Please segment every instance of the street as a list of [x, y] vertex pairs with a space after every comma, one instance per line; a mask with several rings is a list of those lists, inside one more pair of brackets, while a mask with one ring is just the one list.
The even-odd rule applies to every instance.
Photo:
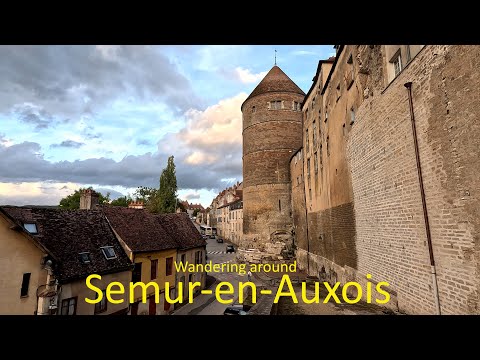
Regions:
[[[171, 314], [174, 315], [223, 315], [224, 310], [228, 305], [219, 303], [215, 297], [215, 289], [218, 283], [224, 281], [228, 282], [233, 285], [234, 295], [222, 295], [222, 299], [233, 299], [234, 304], [238, 298], [238, 283], [241, 281], [247, 281], [247, 275], [241, 275], [237, 273], [223, 272], [209, 272], [207, 274], [215, 278], [215, 283], [209, 282], [207, 279], [207, 288], [213, 290], [213, 294], [200, 294], [194, 298], [193, 303], [188, 303], [182, 306]], [[216, 239], [207, 239], [207, 262], [212, 261], [213, 264], [218, 264], [235, 262], [235, 253], [226, 253], [226, 246], [231, 243], [226, 241], [223, 243], [217, 243]]]

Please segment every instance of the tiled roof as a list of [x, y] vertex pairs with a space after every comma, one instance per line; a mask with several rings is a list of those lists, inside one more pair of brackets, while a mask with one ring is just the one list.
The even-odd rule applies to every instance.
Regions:
[[242, 105], [242, 109], [246, 101], [255, 96], [266, 93], [271, 92], [287, 92], [296, 93], [304, 96], [306, 94], [276, 65], [272, 67], [272, 68], [247, 98]]
[[[32, 208], [5, 206], [4, 210], [21, 225], [25, 223], [36, 223], [38, 234], [30, 234], [47, 248], [58, 261], [54, 266], [54, 270], [60, 282], [64, 283], [71, 280], [84, 278], [90, 274], [106, 274], [131, 269], [131, 263], [105, 218], [101, 210], [69, 210], [45, 208]], [[101, 248], [105, 246], [112, 246], [117, 258], [106, 260]], [[81, 261], [79, 254], [83, 252], [89, 252], [91, 262], [86, 264]]]
[[189, 216], [185, 213], [177, 213], [173, 214], [162, 214], [156, 215], [160, 223], [175, 240], [177, 242], [179, 249], [185, 249], [203, 246], [206, 245], [206, 241], [202, 237], [198, 230], [189, 218]]
[[142, 209], [131, 209], [123, 207], [111, 206], [104, 206], [103, 209], [108, 220], [115, 231], [133, 252], [159, 251], [169, 249], [175, 249], [177, 244], [170, 234], [162, 227], [157, 219], [157, 215], [153, 214], [146, 210]]
[[106, 206], [103, 209], [106, 216], [113, 228], [122, 239], [133, 252], [158, 251], [177, 248], [184, 249], [207, 245], [200, 233], [190, 219], [187, 213], [157, 214], [150, 213], [146, 210], [136, 209], [130, 209], [122, 207]]

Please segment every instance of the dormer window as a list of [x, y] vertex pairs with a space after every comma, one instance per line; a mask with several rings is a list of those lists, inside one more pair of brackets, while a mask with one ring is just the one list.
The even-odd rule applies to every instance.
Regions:
[[104, 246], [106, 247], [102, 247], [101, 249], [106, 259], [115, 259], [116, 257], [116, 255], [113, 247], [111, 246]]
[[25, 230], [32, 234], [36, 234], [38, 233], [37, 229], [36, 224], [32, 223], [24, 223], [24, 226]]
[[252, 113], [255, 113], [256, 112], [256, 108], [254, 105], [252, 108]]
[[83, 253], [79, 253], [80, 261], [85, 264], [91, 263], [91, 257], [89, 252], [81, 252]]

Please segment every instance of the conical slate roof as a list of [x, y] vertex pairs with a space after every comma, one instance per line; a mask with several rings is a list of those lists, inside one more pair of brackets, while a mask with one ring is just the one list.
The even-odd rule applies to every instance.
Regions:
[[256, 96], [262, 94], [270, 92], [288, 92], [297, 93], [305, 96], [305, 93], [283, 72], [276, 64], [266, 75], [247, 98], [244, 103], [251, 98]]

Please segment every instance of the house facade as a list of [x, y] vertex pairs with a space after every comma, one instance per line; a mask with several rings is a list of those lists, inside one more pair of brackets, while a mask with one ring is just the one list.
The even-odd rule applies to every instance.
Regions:
[[[14, 271], [27, 271], [26, 264], [35, 265], [37, 270], [33, 269], [29, 278], [31, 283], [21, 301], [35, 305], [30, 313], [41, 315], [97, 315], [126, 314], [129, 308], [128, 292], [116, 296], [116, 300], [123, 300], [119, 305], [108, 302], [105, 294], [108, 284], [114, 281], [121, 283], [128, 290], [131, 277], [132, 264], [119, 243], [113, 231], [100, 210], [92, 210], [88, 211], [4, 206], [2, 210], [3, 216], [2, 223], [7, 213], [12, 227], [0, 237], [8, 246], [2, 248], [2, 253], [11, 258], [1, 257], [0, 266], [5, 267], [11, 259], [18, 257]], [[92, 274], [100, 275], [101, 280], [92, 280], [92, 285], [96, 286], [103, 294], [103, 299], [96, 304], [86, 303], [86, 298], [93, 300], [97, 298], [97, 293], [87, 286], [86, 278]], [[1, 291], [9, 294], [6, 298], [14, 296], [16, 292], [6, 284], [2, 284]], [[16, 308], [5, 309], [11, 314], [24, 313], [24, 309]], [[24, 291], [25, 272], [22, 283], [22, 295]], [[33, 250], [32, 245], [38, 247], [40, 251]], [[16, 301], [8, 301], [11, 307]], [[31, 245], [26, 244], [27, 239]]]

